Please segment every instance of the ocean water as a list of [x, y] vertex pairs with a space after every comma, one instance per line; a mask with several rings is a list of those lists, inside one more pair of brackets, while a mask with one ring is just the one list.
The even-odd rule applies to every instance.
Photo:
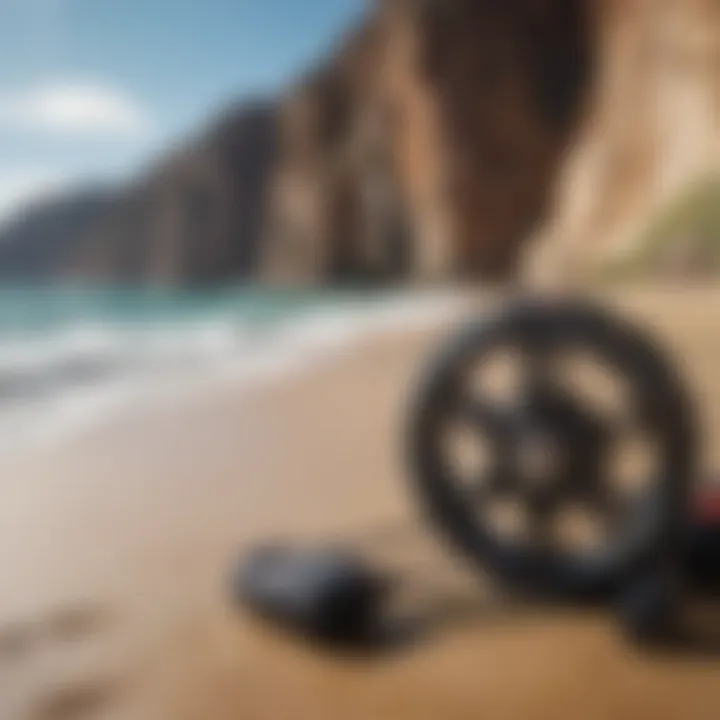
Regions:
[[368, 332], [401, 329], [455, 312], [457, 298], [448, 294], [406, 292], [277, 291], [247, 288], [197, 292], [116, 289], [53, 289], [38, 287], [0, 287], [0, 449], [21, 448], [62, 440], [123, 407], [140, 402], [152, 402], [181, 393], [201, 391], [213, 383], [256, 384], [295, 370], [361, 338]]

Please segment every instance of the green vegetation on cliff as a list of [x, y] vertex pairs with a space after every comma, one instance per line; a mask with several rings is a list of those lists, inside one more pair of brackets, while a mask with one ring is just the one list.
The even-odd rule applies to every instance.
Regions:
[[720, 172], [711, 176], [701, 178], [692, 183], [648, 223], [647, 228], [629, 254], [606, 267], [603, 273], [606, 278], [617, 280], [677, 278], [699, 278], [718, 274], [720, 270]]

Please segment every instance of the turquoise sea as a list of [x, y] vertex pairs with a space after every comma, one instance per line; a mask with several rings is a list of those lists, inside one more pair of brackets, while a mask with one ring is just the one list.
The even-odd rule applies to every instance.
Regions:
[[208, 381], [251, 383], [282, 373], [349, 343], [374, 328], [402, 328], [438, 311], [444, 312], [455, 300], [435, 293], [322, 290], [273, 290], [254, 288], [224, 288], [211, 291], [141, 290], [122, 288], [56, 288], [3, 285], [0, 289], [0, 450], [3, 442], [55, 438], [98, 418], [111, 409], [142, 398], [203, 386]]

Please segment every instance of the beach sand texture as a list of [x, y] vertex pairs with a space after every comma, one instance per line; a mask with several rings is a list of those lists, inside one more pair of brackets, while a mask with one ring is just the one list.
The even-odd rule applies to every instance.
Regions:
[[[720, 663], [679, 657], [647, 659], [622, 643], [610, 616], [536, 611], [515, 613], [509, 605], [485, 600], [431, 532], [420, 524], [399, 455], [403, 413], [418, 364], [447, 329], [435, 328], [367, 339], [346, 351], [257, 390], [228, 390], [119, 416], [59, 448], [4, 464], [0, 523], [0, 720], [275, 720], [534, 719], [667, 718], [714, 719], [720, 716]], [[274, 537], [307, 540], [350, 538], [379, 560], [414, 576], [418, 594], [428, 602], [460, 606], [469, 611], [440, 613], [434, 630], [413, 646], [373, 658], [343, 659], [320, 653], [252, 621], [228, 604], [227, 574], [245, 547]], [[629, 292], [611, 301], [653, 326], [677, 357], [700, 402], [709, 439], [720, 437], [720, 290]]]

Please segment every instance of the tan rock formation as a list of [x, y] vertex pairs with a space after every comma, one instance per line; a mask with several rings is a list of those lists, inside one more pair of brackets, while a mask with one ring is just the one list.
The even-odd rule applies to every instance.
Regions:
[[373, 17], [343, 45], [328, 63], [309, 76], [288, 94], [281, 106], [279, 162], [275, 170], [265, 245], [265, 277], [274, 281], [311, 282], [389, 278], [403, 273], [403, 244], [408, 236], [404, 228], [405, 221], [393, 159], [393, 140], [388, 119], [389, 107], [382, 92], [385, 28]]
[[[572, 132], [578, 107], [589, 78], [592, 36], [583, 4], [571, 0], [515, 0], [501, 3], [452, 0], [442, 3], [414, 0], [387, 0], [346, 46], [332, 66], [321, 71], [288, 100], [270, 237], [271, 269], [278, 267], [294, 278], [334, 278], [401, 274], [415, 279], [442, 280], [454, 277], [506, 278], [514, 273], [520, 246], [547, 207], [546, 196]], [[368, 205], [371, 191], [385, 198], [374, 206]]]
[[177, 150], [121, 196], [113, 210], [93, 231], [85, 261], [101, 277], [133, 283], [175, 285], [192, 285], [231, 281], [251, 276], [257, 270], [261, 232], [264, 226], [266, 197], [270, 171], [275, 155], [275, 109], [272, 104], [259, 103], [229, 111], [204, 133], [185, 147]]
[[[117, 196], [99, 223], [94, 216], [82, 223], [82, 240], [56, 244], [44, 270], [127, 281], [185, 284], [262, 279], [302, 284], [507, 279], [524, 270], [530, 278], [583, 280], [592, 269], [630, 246], [649, 217], [692, 177], [720, 163], [720, 3], [716, 0], [376, 0], [364, 23], [339, 42], [336, 50], [275, 102], [230, 112], [222, 121]], [[32, 223], [19, 227], [0, 262], [10, 268], [35, 267], [21, 250]], [[32, 247], [54, 247], [46, 232]]]
[[573, 280], [581, 282], [601, 264], [631, 249], [648, 219], [689, 181], [713, 167], [720, 167], [720, 4], [714, 0], [604, 0], [595, 10], [598, 58], [594, 93], [583, 124], [559, 181], [553, 208], [554, 219], [540, 233], [536, 250], [527, 258], [530, 276], [551, 282]]

